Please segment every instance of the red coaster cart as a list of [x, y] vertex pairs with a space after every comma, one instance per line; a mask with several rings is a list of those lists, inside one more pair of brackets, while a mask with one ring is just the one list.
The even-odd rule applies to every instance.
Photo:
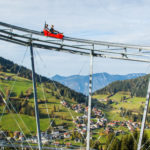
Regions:
[[60, 39], [63, 39], [64, 35], [61, 33], [54, 34], [44, 29], [43, 32], [45, 36], [48, 36]]

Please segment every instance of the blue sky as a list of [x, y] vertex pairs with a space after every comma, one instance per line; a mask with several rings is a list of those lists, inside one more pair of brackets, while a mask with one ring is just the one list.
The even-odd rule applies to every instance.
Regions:
[[[56, 29], [63, 31], [66, 36], [76, 37], [88, 39], [94, 39], [104, 41], [117, 42], [146, 45], [150, 45], [150, 11], [149, 7], [150, 5], [150, 1], [146, 0], [112, 0], [45, 0], [0, 0], [0, 21], [40, 31], [42, 30], [44, 22], [47, 21], [48, 24], [54, 24]], [[89, 57], [52, 52], [41, 50], [36, 50], [36, 71], [44, 75], [48, 76], [52, 76], [56, 74], [65, 75], [65, 76], [75, 74], [89, 74]], [[128, 62], [115, 60], [105, 59], [97, 58], [99, 59], [94, 59], [94, 73], [99, 72], [106, 72], [114, 74], [125, 74], [135, 72], [140, 72], [149, 73], [149, 64], [143, 63]], [[22, 64], [22, 59], [26, 51], [26, 47], [24, 47], [0, 41], [0, 56], [7, 58], [30, 68], [30, 58], [29, 52], [28, 50], [24, 61]]]

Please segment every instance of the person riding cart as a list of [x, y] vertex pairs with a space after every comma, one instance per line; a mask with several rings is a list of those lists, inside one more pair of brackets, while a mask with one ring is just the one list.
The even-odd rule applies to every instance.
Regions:
[[45, 24], [44, 30], [45, 29], [47, 31], [49, 31], [48, 24]]
[[50, 33], [51, 32], [53, 34], [58, 34], [59, 32], [54, 29], [54, 25], [51, 25]]
[[44, 31], [40, 32], [44, 34], [44, 36], [54, 37], [53, 38], [63, 39], [64, 36], [63, 33], [61, 33], [57, 31], [54, 29], [54, 25], [53, 24], [49, 30], [48, 26], [49, 25], [45, 23], [45, 25], [43, 30]]

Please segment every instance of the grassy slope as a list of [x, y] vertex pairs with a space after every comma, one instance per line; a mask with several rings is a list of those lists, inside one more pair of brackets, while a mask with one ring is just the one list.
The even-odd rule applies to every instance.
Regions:
[[[113, 102], [110, 106], [112, 106], [112, 109], [109, 109], [105, 110], [106, 115], [107, 115], [109, 120], [123, 120], [123, 118], [119, 116], [120, 108], [123, 107], [121, 108], [126, 108], [127, 110], [131, 110], [135, 112], [136, 113], [138, 113], [139, 109], [139, 108], [141, 105], [144, 106], [146, 99], [147, 98], [141, 97], [135, 97], [131, 98], [128, 92], [119, 92], [114, 95], [108, 98], [114, 101]], [[99, 100], [102, 99], [107, 98], [108, 95], [95, 95], [92, 97], [99, 99]], [[121, 102], [121, 98], [124, 96], [126, 96], [128, 98], [125, 102]], [[108, 103], [104, 102], [102, 102], [106, 104]], [[127, 117], [126, 119], [128, 119]]]
[[[130, 120], [127, 116], [121, 117], [120, 114], [120, 108], [123, 107], [121, 108], [126, 108], [127, 110], [131, 110], [136, 114], [138, 114], [139, 110], [139, 108], [141, 105], [144, 106], [146, 101], [146, 98], [142, 97], [136, 97], [130, 98], [130, 96], [129, 92], [125, 92], [121, 91], [123, 92], [119, 92], [109, 98], [113, 100], [113, 102], [110, 106], [113, 108], [109, 109], [111, 108], [103, 110], [109, 121], [118, 120], [122, 121], [129, 120]], [[94, 95], [93, 98], [95, 98], [99, 100], [104, 99], [105, 99], [110, 95], [105, 95], [101, 94], [103, 95], [97, 94], [99, 95]], [[120, 129], [125, 131], [126, 133], [130, 133], [130, 132], [127, 128], [123, 127], [118, 127], [114, 129], [116, 130], [120, 130]], [[129, 99], [125, 100], [128, 102], [122, 102], [120, 101], [123, 96], [125, 96]], [[105, 142], [105, 135], [103, 135], [100, 140], [102, 143]], [[147, 131], [149, 138], [150, 136], [150, 129], [146, 129], [146, 133]], [[97, 132], [101, 132], [100, 133], [104, 132], [104, 129], [98, 129]], [[106, 104], [108, 103], [106, 102], [101, 102]], [[120, 138], [121, 138], [121, 134], [120, 136], [117, 137]], [[148, 115], [150, 115], [149, 113]], [[96, 134], [95, 136], [97, 136]]]
[[[35, 121], [35, 117], [30, 116], [26, 115], [20, 114], [19, 115], [10, 113], [5, 113], [0, 122], [0, 124], [1, 128], [10, 131], [14, 131], [19, 130], [19, 128], [16, 123], [16, 119], [25, 133], [29, 133], [29, 131], [30, 130], [31, 132], [35, 133], [36, 131]], [[57, 99], [56, 98], [56, 97], [51, 95], [51, 89], [48, 89], [44, 88], [45, 91], [49, 91], [48, 92], [44, 92], [47, 102], [48, 112], [51, 113], [51, 112], [54, 108], [54, 104], [57, 110], [59, 108], [61, 112], [54, 112], [54, 115], [58, 116], [62, 116], [71, 121], [63, 120], [59, 119], [61, 118], [54, 118], [55, 121], [57, 125], [61, 125], [61, 123], [67, 123], [70, 130], [71, 129], [74, 127], [74, 126], [72, 122], [72, 118], [69, 112], [68, 113], [68, 109], [61, 105], [60, 102], [62, 99], [63, 98]], [[0, 79], [0, 90], [5, 94], [7, 89], [11, 89], [13, 87], [12, 93], [13, 92], [15, 92], [18, 96], [23, 90], [24, 94], [27, 90], [32, 88], [32, 82], [29, 80], [24, 78], [18, 77], [17, 78], [16, 82], [14, 81], [9, 81], [5, 80], [1, 81]], [[41, 125], [41, 130], [44, 131], [49, 127], [49, 123], [50, 121], [47, 114], [47, 111], [45, 102], [41, 104], [39, 104], [40, 113], [41, 112], [45, 116], [40, 119]], [[40, 99], [44, 101], [44, 98], [42, 89], [41, 85], [38, 84], [37, 91], [38, 95], [38, 99]], [[33, 106], [34, 106], [34, 100], [32, 97], [29, 101], [29, 104]], [[78, 114], [71, 110], [70, 110], [72, 115], [74, 116], [74, 117], [82, 114]], [[28, 126], [29, 130], [24, 126], [24, 125], [21, 120], [20, 117], [22, 118], [26, 125], [27, 126]], [[8, 73], [4, 74], [7, 76], [14, 76], [13, 78], [15, 79], [15, 75]], [[75, 101], [71, 101], [70, 99], [65, 99], [69, 102], [72, 103], [76, 103]], [[4, 107], [4, 105], [3, 105], [1, 106], [0, 107], [1, 114]], [[57, 94], [56, 90], [54, 93], [55, 94], [56, 93]], [[13, 86], [14, 84], [14, 88]]]

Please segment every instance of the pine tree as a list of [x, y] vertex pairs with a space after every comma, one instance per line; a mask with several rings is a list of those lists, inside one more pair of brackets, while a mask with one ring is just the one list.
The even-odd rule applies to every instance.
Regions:
[[54, 127], [56, 126], [55, 120], [54, 119], [51, 123], [51, 126]]
[[56, 108], [55, 104], [53, 108], [54, 112], [56, 112]]
[[23, 98], [24, 96], [23, 91], [21, 91], [19, 95], [19, 98]]
[[100, 147], [100, 150], [103, 150], [102, 144]]
[[133, 134], [134, 138], [134, 150], [137, 150], [138, 137], [138, 131], [136, 129]]
[[109, 134], [106, 138], [106, 149], [108, 149], [115, 135], [112, 133], [113, 134]]
[[128, 150], [128, 135], [126, 135], [122, 137], [121, 142], [121, 150]]
[[[146, 150], [149, 150], [150, 148], [149, 145], [150, 147], [150, 142], [148, 136], [146, 132], [144, 132], [142, 140], [143, 149]], [[149, 149], [148, 149], [148, 148], [149, 148]]]
[[109, 150], [120, 150], [120, 143], [121, 145], [120, 140], [118, 140], [115, 136], [114, 140], [113, 138], [111, 144], [110, 142], [110, 146]]
[[134, 148], [134, 137], [132, 135], [128, 135], [128, 148], [129, 150], [133, 150]]

